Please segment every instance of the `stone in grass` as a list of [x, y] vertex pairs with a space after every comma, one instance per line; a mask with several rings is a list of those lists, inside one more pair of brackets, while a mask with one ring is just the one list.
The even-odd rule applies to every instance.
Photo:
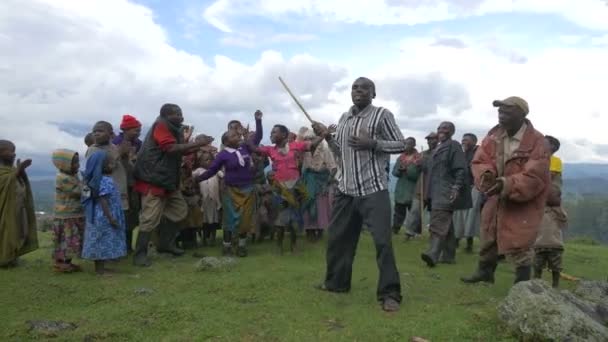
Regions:
[[43, 335], [47, 337], [56, 337], [58, 333], [68, 330], [73, 330], [78, 327], [75, 323], [60, 321], [36, 320], [31, 320], [26, 322], [29, 327], [29, 331], [38, 333]]
[[204, 257], [197, 262], [195, 267], [199, 271], [215, 271], [228, 270], [232, 268], [236, 263], [236, 259], [231, 257]]
[[582, 341], [608, 341], [608, 329], [605, 325], [607, 321], [603, 320], [601, 301], [606, 299], [607, 293], [597, 301], [591, 301], [577, 296], [568, 291], [559, 291], [552, 288], [545, 282], [540, 279], [526, 282], [521, 282], [513, 286], [508, 295], [498, 308], [499, 318], [522, 338], [526, 340]]
[[144, 287], [135, 289], [135, 294], [140, 295], [150, 295], [154, 293], [154, 290], [147, 288], [142, 288]]

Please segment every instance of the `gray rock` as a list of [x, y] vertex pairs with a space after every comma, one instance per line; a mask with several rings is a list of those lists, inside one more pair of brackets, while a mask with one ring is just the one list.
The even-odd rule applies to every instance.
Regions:
[[133, 292], [138, 295], [149, 295], [154, 293], [154, 290], [147, 288], [138, 288]]
[[[498, 314], [501, 320], [522, 338], [527, 340], [584, 341], [608, 341], [608, 328], [603, 324], [607, 323], [597, 311], [598, 302], [579, 297], [567, 291], [559, 291], [552, 288], [542, 280], [534, 280], [527, 282], [522, 282], [513, 286], [508, 295], [498, 308]], [[595, 290], [590, 292], [583, 293], [595, 293]]]
[[197, 262], [195, 267], [199, 271], [208, 271], [227, 270], [231, 269], [236, 263], [236, 259], [229, 257], [204, 257]]
[[58, 333], [67, 330], [75, 330], [78, 326], [74, 323], [59, 321], [36, 320], [32, 320], [26, 322], [29, 327], [29, 331], [32, 332], [32, 331], [49, 337], [56, 337]]

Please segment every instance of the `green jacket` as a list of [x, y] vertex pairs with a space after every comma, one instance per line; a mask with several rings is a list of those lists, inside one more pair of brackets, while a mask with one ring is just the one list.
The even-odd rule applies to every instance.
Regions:
[[404, 170], [400, 170], [400, 162], [398, 159], [393, 168], [392, 172], [393, 176], [398, 177], [397, 183], [395, 188], [394, 197], [395, 202], [401, 204], [411, 204], [413, 199], [416, 188], [417, 181], [420, 175], [421, 170], [417, 165], [411, 164]]

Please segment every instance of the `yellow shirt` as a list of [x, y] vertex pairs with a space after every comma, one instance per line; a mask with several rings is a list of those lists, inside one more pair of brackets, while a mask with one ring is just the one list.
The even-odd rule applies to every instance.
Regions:
[[559, 157], [553, 156], [551, 156], [550, 163], [550, 170], [551, 172], [562, 173], [563, 168], [562, 161]]

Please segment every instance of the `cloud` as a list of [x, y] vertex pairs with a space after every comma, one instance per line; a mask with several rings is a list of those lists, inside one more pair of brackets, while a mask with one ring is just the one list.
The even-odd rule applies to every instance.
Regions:
[[439, 37], [435, 39], [435, 41], [431, 44], [434, 46], [442, 46], [455, 48], [459, 48], [459, 49], [467, 47], [467, 44], [462, 40], [458, 38], [450, 37]]
[[[321, 61], [309, 55], [296, 55], [287, 59], [275, 51], [264, 52], [252, 64], [243, 64], [221, 54], [209, 61], [172, 47], [164, 30], [155, 22], [152, 10], [126, 1], [87, 1], [86, 5], [68, 1], [9, 1], [0, 2], [0, 76], [5, 81], [0, 84], [0, 136], [15, 141], [20, 155], [36, 156], [40, 161], [36, 165], [46, 164], [52, 150], [59, 147], [83, 150], [83, 136], [96, 120], [108, 120], [117, 126], [123, 113], [133, 113], [148, 127], [155, 118], [161, 105], [166, 102], [177, 103], [183, 108], [187, 122], [196, 126], [198, 131], [220, 136], [230, 118], [253, 123], [253, 112], [259, 108], [265, 112], [266, 123], [299, 123], [298, 114], [276, 77], [282, 75], [311, 111], [333, 101], [328, 97], [337, 82], [346, 76], [346, 70]], [[277, 40], [290, 38], [283, 36]]]
[[375, 1], [317, 0], [284, 1], [280, 0], [217, 0], [205, 10], [203, 16], [209, 24], [224, 32], [233, 32], [232, 26], [237, 24], [243, 17], [255, 15], [277, 20], [286, 16], [296, 16], [316, 19], [327, 22], [360, 23], [371, 25], [395, 25], [400, 24], [413, 25], [488, 14], [516, 12], [550, 14], [560, 16], [582, 27], [604, 30], [608, 28], [608, 7], [603, 2], [595, 0], [553, 0], [548, 7], [546, 0], [382, 0]]
[[318, 39], [316, 35], [308, 34], [282, 33], [280, 34], [264, 35], [252, 33], [235, 33], [226, 35], [220, 39], [220, 42], [225, 45], [247, 48], [256, 48], [273, 45], [289, 43], [295, 43], [312, 41]]

